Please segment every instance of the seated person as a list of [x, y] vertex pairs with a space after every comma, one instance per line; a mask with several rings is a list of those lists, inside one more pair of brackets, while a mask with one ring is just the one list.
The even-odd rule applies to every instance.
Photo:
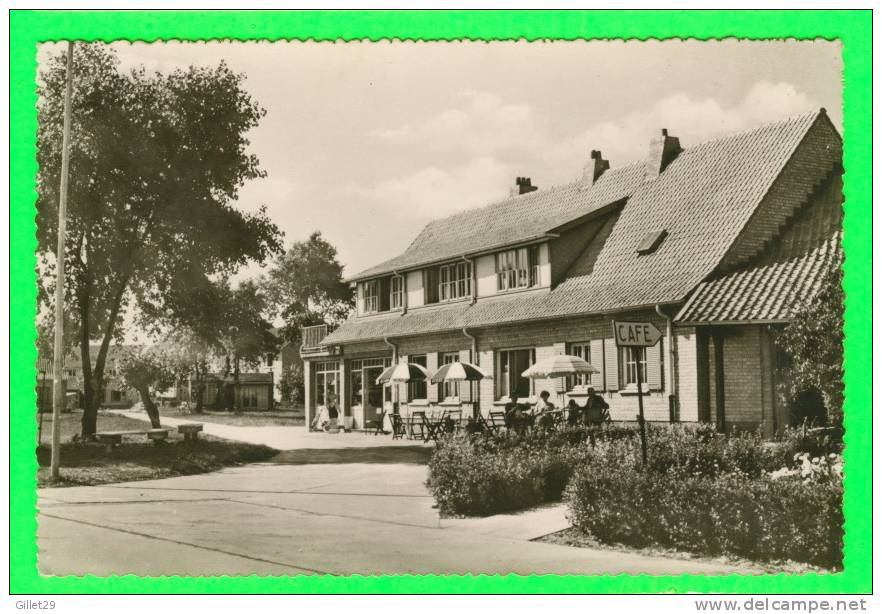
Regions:
[[550, 411], [553, 411], [555, 408], [554, 404], [549, 401], [550, 394], [547, 390], [543, 390], [539, 396], [539, 400], [535, 407], [535, 413], [539, 414]]
[[578, 405], [575, 399], [570, 399], [567, 408], [567, 421], [569, 426], [575, 426], [583, 422], [583, 408]]
[[509, 394], [509, 400], [506, 404], [504, 409], [505, 413], [504, 423], [507, 428], [512, 428], [515, 424], [515, 422], [519, 420], [523, 414], [522, 406], [519, 402], [519, 396], [517, 392], [513, 391]]
[[593, 387], [587, 388], [588, 398], [585, 408], [586, 423], [590, 425], [598, 425], [610, 422], [611, 418], [609, 412], [609, 406], [601, 396], [596, 394]]

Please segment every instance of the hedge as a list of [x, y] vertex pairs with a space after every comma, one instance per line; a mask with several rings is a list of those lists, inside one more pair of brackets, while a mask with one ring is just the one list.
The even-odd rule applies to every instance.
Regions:
[[570, 519], [574, 526], [601, 541], [639, 546], [657, 545], [709, 555], [729, 554], [759, 560], [793, 560], [831, 568], [841, 568], [843, 527], [841, 477], [824, 459], [800, 457], [802, 464], [810, 464], [810, 469], [782, 469], [772, 474], [753, 475], [737, 469], [723, 472], [715, 468], [704, 473], [688, 462], [659, 469], [652, 465], [642, 467], [635, 451], [628, 446], [602, 444], [573, 474], [566, 493]]

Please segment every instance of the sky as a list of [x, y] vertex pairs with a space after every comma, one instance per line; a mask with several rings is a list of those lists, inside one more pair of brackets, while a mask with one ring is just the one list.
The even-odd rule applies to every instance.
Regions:
[[[664, 127], [685, 146], [823, 107], [841, 131], [841, 49], [837, 42], [811, 41], [738, 42], [724, 41], [458, 42], [305, 42], [113, 43], [125, 68], [143, 64], [148, 70], [169, 71], [191, 65], [215, 65], [222, 60], [246, 76], [243, 87], [268, 111], [248, 138], [268, 177], [248, 183], [240, 192], [238, 206], [252, 211], [265, 204], [269, 215], [284, 232], [287, 246], [318, 229], [336, 248], [348, 276], [402, 252], [425, 224], [433, 219], [503, 199], [518, 176], [527, 176], [541, 188], [577, 179], [592, 149], [599, 149], [614, 168], [645, 157], [651, 137]], [[60, 48], [56, 45], [43, 45], [37, 59]], [[246, 275], [260, 273], [257, 267], [248, 268]]]

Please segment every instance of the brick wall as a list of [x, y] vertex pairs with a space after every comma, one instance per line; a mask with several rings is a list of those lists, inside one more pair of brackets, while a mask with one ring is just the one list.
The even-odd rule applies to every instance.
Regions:
[[[482, 411], [487, 415], [497, 401], [496, 354], [498, 350], [516, 348], [535, 348], [537, 360], [565, 352], [568, 343], [612, 338], [611, 315], [586, 317], [504, 326], [486, 330], [471, 330], [478, 342], [477, 363], [492, 376], [474, 385]], [[773, 415], [773, 389], [770, 379], [769, 358], [763, 359], [762, 348], [763, 331], [759, 326], [728, 327], [738, 335], [727, 335], [724, 344], [726, 422], [741, 428], [754, 428]], [[674, 371], [678, 384], [680, 421], [699, 421], [701, 397], [698, 378], [698, 332], [691, 328], [675, 328]], [[460, 360], [468, 360], [472, 341], [463, 334], [452, 332], [395, 340], [402, 361], [413, 355], [426, 355], [429, 371], [437, 368], [438, 352], [460, 352]], [[644, 410], [647, 420], [667, 421], [670, 416], [668, 396], [671, 392], [669, 372], [665, 372], [661, 378], [663, 389], [650, 391], [645, 395]], [[636, 396], [622, 390], [599, 390], [610, 405], [612, 418], [618, 420], [632, 420], [636, 418], [638, 407]], [[349, 360], [354, 356], [391, 356], [392, 349], [380, 341], [344, 347], [344, 354]], [[714, 347], [711, 339], [707, 354], [710, 417], [713, 422], [716, 414], [715, 399]], [[652, 310], [621, 314], [620, 319], [648, 320], [664, 331], [666, 322]], [[556, 405], [560, 402], [560, 379], [536, 381], [534, 391], [549, 390]], [[308, 361], [305, 365], [308, 421], [313, 413], [311, 370]], [[399, 385], [397, 398], [403, 402], [407, 397], [406, 385]], [[429, 385], [429, 399], [438, 399], [437, 386]], [[669, 360], [667, 350], [662, 348], [663, 363]], [[592, 361], [602, 365], [604, 360], [592, 356]]]

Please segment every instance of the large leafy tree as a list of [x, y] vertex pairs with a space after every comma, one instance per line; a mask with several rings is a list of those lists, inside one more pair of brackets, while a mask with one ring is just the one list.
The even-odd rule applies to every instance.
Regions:
[[272, 325], [266, 316], [269, 305], [261, 285], [253, 281], [249, 280], [241, 283], [235, 288], [227, 288], [225, 299], [222, 304], [226, 330], [222, 343], [226, 351], [228, 371], [232, 373], [234, 382], [234, 408], [237, 412], [241, 409], [240, 386], [240, 374], [242, 366], [255, 366], [269, 354], [275, 354], [278, 350], [278, 339], [274, 333]]
[[787, 388], [786, 392], [790, 399], [811, 391], [821, 394], [826, 409], [828, 422], [834, 425], [841, 425], [844, 396], [843, 367], [843, 340], [844, 294], [842, 288], [842, 269], [837, 266], [829, 272], [821, 282], [819, 291], [801, 306], [796, 315], [778, 337], [778, 346], [787, 353], [789, 360], [785, 380]]
[[324, 239], [319, 231], [315, 231], [304, 241], [295, 242], [287, 252], [277, 258], [274, 265], [263, 282], [268, 297], [285, 323], [283, 333], [286, 339], [298, 346], [300, 342], [300, 327], [324, 323], [333, 327], [345, 320], [350, 313], [354, 303], [354, 292], [343, 280], [343, 269], [338, 260], [336, 248]]
[[[211, 279], [227, 277], [250, 261], [261, 262], [281, 249], [280, 233], [262, 208], [252, 215], [233, 207], [239, 190], [246, 181], [264, 176], [256, 157], [248, 152], [247, 132], [257, 125], [264, 112], [242, 87], [243, 76], [233, 72], [223, 63], [215, 67], [192, 67], [167, 74], [149, 73], [142, 68], [122, 72], [116, 54], [104, 44], [78, 45], [75, 54], [66, 253], [56, 254], [57, 217], [65, 64], [65, 54], [50, 57], [40, 75], [38, 120], [38, 234], [43, 298], [53, 296], [54, 264], [62, 256], [66, 264], [65, 308], [73, 319], [83, 366], [85, 409], [82, 421], [83, 436], [94, 435], [109, 345], [122, 337], [122, 316], [131, 305], [144, 321], [156, 326], [179, 317], [193, 321], [193, 305], [205, 305], [212, 292]], [[98, 341], [97, 355], [91, 356], [90, 339]]]

